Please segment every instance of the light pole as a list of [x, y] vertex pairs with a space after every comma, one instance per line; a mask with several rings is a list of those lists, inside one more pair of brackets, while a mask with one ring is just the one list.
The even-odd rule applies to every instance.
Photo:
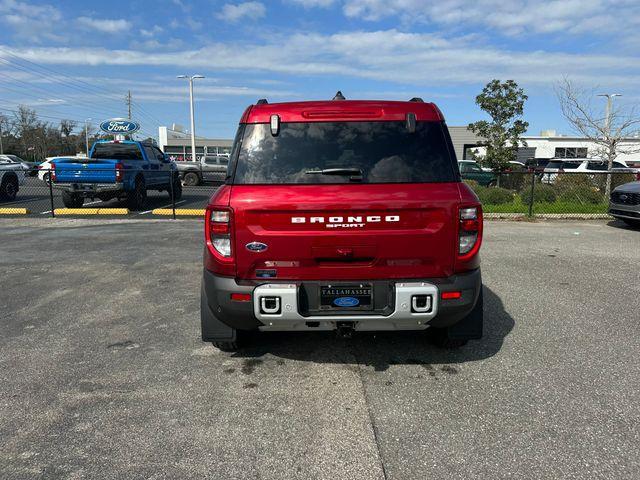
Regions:
[[91, 118], [87, 118], [89, 119], [85, 119], [85, 132], [86, 152], [86, 156], [89, 157], [89, 148], [88, 129], [88, 122], [92, 120]]
[[596, 96], [606, 97], [607, 101], [605, 113], [605, 126], [607, 134], [610, 136], [611, 122], [612, 106], [613, 98], [616, 97], [622, 96], [622, 94], [613, 93], [615, 94], [599, 94]]
[[201, 79], [206, 78], [202, 75], [196, 75], [190, 76], [184, 75], [180, 75], [176, 78], [188, 79], [189, 83], [190, 110], [191, 134], [192, 161], [196, 161], [195, 131], [194, 110], [193, 87], [193, 79]]

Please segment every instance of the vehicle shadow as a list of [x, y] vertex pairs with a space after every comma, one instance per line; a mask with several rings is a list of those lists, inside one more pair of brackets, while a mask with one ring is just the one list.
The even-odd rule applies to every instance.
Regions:
[[259, 358], [267, 354], [286, 359], [320, 363], [360, 364], [374, 367], [375, 371], [385, 371], [392, 365], [421, 364], [421, 365], [461, 363], [480, 360], [492, 357], [501, 349], [505, 338], [514, 327], [515, 323], [513, 319], [505, 310], [501, 299], [489, 288], [484, 286], [484, 337], [478, 341], [471, 341], [464, 347], [453, 350], [441, 349], [429, 343], [426, 332], [356, 332], [351, 340], [338, 338], [334, 332], [311, 332], [261, 333], [254, 336], [246, 347], [232, 355], [236, 358]]
[[640, 227], [637, 227], [629, 225], [622, 221], [622, 220], [615, 219], [607, 222], [607, 226], [624, 230], [636, 231], [640, 231]]

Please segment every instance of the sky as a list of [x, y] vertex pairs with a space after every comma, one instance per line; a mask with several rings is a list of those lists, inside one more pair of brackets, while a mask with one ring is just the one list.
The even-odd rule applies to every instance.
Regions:
[[107, 118], [127, 116], [125, 96], [130, 89], [133, 101], [133, 118], [141, 123], [144, 132], [155, 137], [158, 125], [189, 124], [188, 84], [175, 76], [201, 74], [207, 78], [195, 81], [196, 135], [214, 138], [232, 138], [244, 108], [262, 97], [272, 102], [329, 99], [340, 89], [348, 99], [380, 99], [405, 100], [416, 96], [437, 103], [450, 125], [464, 125], [486, 117], [473, 100], [490, 79], [513, 79], [528, 93], [524, 119], [530, 123], [528, 133], [535, 136], [543, 129], [556, 129], [559, 133], [572, 134], [561, 114], [554, 87], [565, 77], [588, 91], [622, 93], [618, 101], [629, 105], [640, 101], [640, 2], [623, 0], [560, 0], [544, 2], [525, 0], [437, 0], [276, 0], [272, 1], [148, 0], [89, 2], [82, 0], [37, 1], [0, 0], [0, 113], [10, 116], [20, 103], [36, 110], [42, 119], [55, 123], [61, 118], [96, 124]]

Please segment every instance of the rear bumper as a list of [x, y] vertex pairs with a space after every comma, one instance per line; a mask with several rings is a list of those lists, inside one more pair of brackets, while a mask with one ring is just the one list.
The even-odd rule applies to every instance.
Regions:
[[78, 182], [74, 183], [66, 182], [54, 182], [52, 186], [54, 189], [58, 189], [74, 193], [97, 193], [116, 192], [123, 191], [124, 187], [123, 183], [88, 183]]
[[[204, 341], [220, 340], [229, 329], [275, 331], [331, 330], [337, 328], [338, 322], [348, 322], [356, 330], [382, 331], [389, 330], [423, 330], [431, 326], [441, 328], [453, 326], [468, 315], [476, 304], [482, 286], [480, 269], [446, 278], [399, 280], [392, 283], [391, 309], [383, 314], [366, 312], [314, 315], [301, 315], [299, 292], [306, 284], [325, 284], [331, 282], [244, 282], [240, 284], [232, 278], [218, 276], [205, 269], [203, 274], [201, 307], [202, 335]], [[260, 299], [265, 296], [277, 296], [281, 298], [281, 311], [271, 315], [260, 313]], [[417, 313], [410, 308], [412, 295], [431, 295], [431, 310]], [[231, 293], [251, 294], [251, 302], [231, 301]], [[441, 299], [442, 292], [461, 291], [461, 297], [456, 299]]]
[[640, 220], [640, 205], [633, 205], [619, 204], [610, 202], [608, 213], [612, 216], [618, 218], [623, 218], [627, 219]]

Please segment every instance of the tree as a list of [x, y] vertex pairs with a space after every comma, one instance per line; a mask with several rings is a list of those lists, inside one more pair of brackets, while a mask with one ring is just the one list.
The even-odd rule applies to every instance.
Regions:
[[494, 79], [485, 86], [482, 91], [476, 98], [476, 104], [491, 117], [491, 121], [479, 121], [469, 124], [468, 128], [485, 140], [478, 144], [486, 147], [486, 153], [482, 163], [501, 172], [508, 167], [508, 162], [516, 158], [519, 146], [526, 146], [526, 142], [520, 138], [528, 127], [528, 122], [521, 120], [524, 108], [524, 104], [528, 97], [515, 81], [509, 80], [504, 82]]
[[[597, 145], [590, 154], [607, 161], [609, 172], [617, 156], [623, 153], [628, 154], [640, 152], [640, 146], [638, 142], [625, 142], [623, 140], [640, 135], [640, 117], [635, 106], [629, 107], [614, 105], [608, 113], [602, 113], [602, 108], [594, 108], [592, 104], [595, 96], [593, 91], [589, 92], [578, 88], [569, 79], [564, 79], [556, 88], [556, 93], [564, 116], [577, 134]], [[607, 173], [605, 192], [606, 198], [609, 198], [611, 187], [611, 175]]]
[[60, 130], [62, 134], [66, 137], [68, 137], [72, 133], [78, 123], [74, 122], [76, 121], [64, 119], [60, 121]]

